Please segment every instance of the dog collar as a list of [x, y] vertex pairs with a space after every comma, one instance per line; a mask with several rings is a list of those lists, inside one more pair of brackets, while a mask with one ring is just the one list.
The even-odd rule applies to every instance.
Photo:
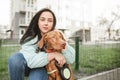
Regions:
[[53, 49], [46, 49], [46, 52], [51, 53], [49, 52], [53, 52]]

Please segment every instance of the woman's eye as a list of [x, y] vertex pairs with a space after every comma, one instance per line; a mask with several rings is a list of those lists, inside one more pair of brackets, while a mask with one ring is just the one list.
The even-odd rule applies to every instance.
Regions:
[[53, 22], [53, 20], [52, 19], [48, 19], [49, 22]]
[[46, 20], [42, 18], [43, 19], [39, 19], [42, 21]]

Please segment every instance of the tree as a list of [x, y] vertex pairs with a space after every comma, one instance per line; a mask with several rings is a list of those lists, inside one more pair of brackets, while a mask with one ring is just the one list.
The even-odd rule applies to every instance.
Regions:
[[107, 28], [107, 32], [110, 40], [111, 38], [112, 29], [111, 29], [114, 22], [120, 19], [120, 13], [119, 15], [120, 10], [120, 6], [117, 6], [117, 12], [112, 11], [114, 12], [111, 13], [111, 17], [114, 19], [109, 19], [105, 17], [100, 17], [99, 20], [99, 25], [105, 25]]

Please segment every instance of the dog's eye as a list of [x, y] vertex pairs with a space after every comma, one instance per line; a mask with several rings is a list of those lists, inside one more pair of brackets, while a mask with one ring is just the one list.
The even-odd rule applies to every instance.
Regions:
[[59, 38], [62, 38], [61, 34], [60, 36], [59, 34]]
[[46, 38], [49, 39], [55, 39], [57, 37], [53, 36], [48, 37], [50, 38]]
[[55, 38], [54, 34], [52, 37], [51, 35], [51, 38]]
[[55, 36], [52, 37], [55, 38]]

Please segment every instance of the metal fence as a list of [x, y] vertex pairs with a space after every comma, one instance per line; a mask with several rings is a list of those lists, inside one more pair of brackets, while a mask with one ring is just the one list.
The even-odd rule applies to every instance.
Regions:
[[[79, 44], [79, 54], [76, 50], [76, 56], [79, 56], [79, 59], [76, 59], [75, 63], [71, 65], [73, 66], [72, 67], [74, 72], [75, 79], [78, 79], [95, 74], [102, 72], [107, 71], [118, 68], [120, 67], [120, 44], [118, 40], [117, 42], [111, 41], [105, 41], [103, 42], [87, 42], [84, 44], [83, 45], [80, 41], [78, 44]], [[16, 52], [20, 49], [19, 41], [17, 40], [3, 39], [5, 40], [0, 40], [0, 80], [9, 80], [8, 67], [8, 57], [12, 54]], [[69, 44], [75, 48], [76, 48], [75, 42], [73, 42]], [[113, 79], [109, 79], [107, 80], [111, 80]], [[78, 67], [77, 69], [75, 68]], [[77, 61], [78, 60], [80, 61]], [[79, 65], [76, 65], [77, 64]]]

